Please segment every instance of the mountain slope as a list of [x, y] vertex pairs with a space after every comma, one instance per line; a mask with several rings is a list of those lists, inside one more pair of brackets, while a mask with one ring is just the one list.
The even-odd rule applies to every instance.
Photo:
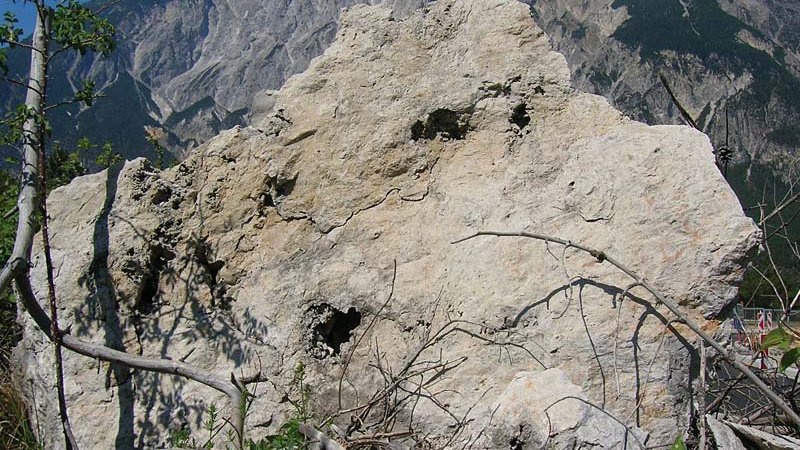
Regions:
[[[659, 80], [659, 74], [664, 74], [685, 106], [718, 148], [726, 142], [726, 110], [730, 129], [729, 145], [735, 149], [738, 162], [755, 161], [791, 177], [795, 172], [794, 152], [800, 141], [800, 93], [799, 6], [769, 0], [525, 0], [538, 24], [547, 32], [555, 48], [567, 57], [576, 88], [603, 95], [629, 116], [651, 124], [682, 123], [677, 111]], [[167, 129], [170, 148], [181, 154], [224, 129], [247, 122], [252, 100], [260, 91], [279, 88], [288, 77], [306, 68], [310, 60], [323, 52], [336, 34], [340, 9], [358, 3], [380, 3], [376, 0], [186, 0], [122, 0], [108, 11], [109, 18], [118, 26], [120, 47], [109, 59], [62, 60], [53, 72], [54, 99], [63, 98], [82, 77], [94, 77], [107, 95], [95, 108], [83, 111], [74, 108], [54, 118], [54, 129], [67, 145], [85, 134], [98, 143], [109, 139], [126, 156], [150, 155], [142, 127], [160, 125]], [[388, 0], [399, 18], [427, 2], [423, 0]], [[21, 99], [5, 86], [1, 88], [6, 107]], [[11, 63], [19, 70], [27, 64], [19, 58]]]
[[[745, 2], [727, 0], [723, 6], [712, 0], [677, 1], [667, 0], [564, 1], [534, 2], [533, 12], [559, 51], [568, 56], [576, 87], [604, 95], [632, 117], [651, 123], [675, 123], [681, 120], [658, 76], [663, 73], [670, 82], [677, 96], [718, 147], [725, 143], [726, 109], [729, 117], [730, 145], [739, 151], [738, 161], [756, 161], [774, 166], [777, 170], [795, 169], [786, 161], [800, 142], [800, 129], [795, 125], [800, 117], [800, 84], [797, 67], [797, 37], [777, 23], [757, 18], [783, 12], [787, 24], [800, 19], [797, 9], [768, 2], [749, 14]], [[739, 15], [729, 14], [737, 8], [741, 9]]]
[[[108, 59], [90, 56], [80, 59], [72, 57], [57, 60], [52, 70], [51, 100], [67, 98], [73, 87], [86, 77], [94, 79], [106, 98], [100, 99], [92, 109], [84, 110], [73, 108], [56, 113], [53, 118], [55, 135], [63, 138], [68, 146], [83, 134], [98, 142], [109, 140], [126, 156], [149, 156], [143, 125], [162, 125], [168, 129], [170, 147], [188, 150], [224, 129], [243, 123], [254, 94], [262, 90], [279, 88], [287, 77], [306, 68], [311, 58], [322, 53], [335, 36], [340, 9], [359, 3], [380, 3], [376, 0], [279, 0], [123, 0], [110, 7], [105, 14], [117, 26], [119, 47]], [[22, 101], [22, 93], [11, 86], [1, 85], [0, 92], [4, 109]], [[11, 73], [24, 73], [28, 63], [23, 53], [16, 52]], [[399, 14], [420, 5], [420, 0], [395, 1]], [[104, 2], [89, 3], [96, 7]]]

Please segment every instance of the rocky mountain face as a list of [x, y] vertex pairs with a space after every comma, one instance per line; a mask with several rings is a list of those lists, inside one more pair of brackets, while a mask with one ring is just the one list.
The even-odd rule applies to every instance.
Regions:
[[[206, 142], [173, 169], [157, 171], [144, 159], [76, 180], [50, 194], [51, 235], [62, 326], [87, 339], [136, 354], [180, 360], [226, 376], [259, 373], [266, 378], [256, 390], [246, 423], [254, 438], [275, 432], [293, 412], [295, 368], [303, 364], [316, 422], [329, 416], [345, 431], [359, 410], [350, 438], [367, 436], [372, 423], [389, 423], [383, 431], [415, 430], [416, 436], [395, 435], [395, 444], [407, 449], [417, 438], [433, 448], [631, 448], [669, 446], [684, 429], [692, 401], [693, 337], [644, 291], [629, 290], [631, 279], [599, 258], [566, 247], [519, 237], [483, 237], [454, 242], [479, 230], [533, 231], [587, 245], [620, 259], [680, 304], [711, 333], [721, 325], [712, 318], [734, 299], [745, 255], [755, 245], [757, 232], [717, 169], [708, 137], [685, 126], [648, 126], [625, 117], [602, 97], [574, 90], [566, 61], [532, 19], [528, 7], [513, 0], [442, 0], [401, 20], [384, 6], [354, 6], [344, 14], [334, 43], [301, 74], [290, 79], [280, 90], [261, 93], [248, 127], [235, 127]], [[75, 434], [82, 448], [162, 448], [176, 430], [198, 431], [212, 404], [224, 404], [217, 392], [177, 377], [132, 371], [69, 353], [65, 355], [66, 393]], [[49, 449], [61, 447], [51, 368], [52, 349], [30, 322], [25, 324], [25, 339], [15, 352]], [[37, 249], [34, 272], [37, 294], [45, 290], [41, 249]], [[373, 397], [388, 400], [363, 407]]]
[[[170, 149], [180, 154], [224, 130], [245, 122], [254, 95], [262, 90], [279, 88], [288, 76], [304, 70], [312, 58], [319, 55], [331, 42], [336, 32], [340, 9], [359, 3], [378, 3], [380, 0], [190, 0], [123, 0], [112, 5], [104, 14], [117, 27], [119, 48], [108, 58], [89, 56], [79, 59], [74, 56], [56, 60], [52, 71], [51, 100], [67, 98], [86, 77], [95, 80], [99, 90], [106, 95], [90, 109], [68, 108], [53, 114], [54, 134], [68, 146], [84, 134], [99, 143], [111, 140], [116, 149], [132, 159], [138, 156], [152, 156], [152, 150], [145, 139], [144, 126], [162, 127], [167, 131]], [[24, 97], [13, 85], [0, 85], [5, 109], [19, 103]], [[387, 0], [399, 15], [406, 14], [420, 5], [423, 0]], [[26, 73], [29, 61], [19, 57], [11, 61], [12, 73]], [[98, 7], [106, 2], [97, 1], [88, 5]]]
[[[800, 142], [800, 47], [800, 7], [790, 2], [746, 0], [523, 0], [558, 51], [566, 55], [577, 88], [605, 96], [625, 114], [650, 124], [684, 123], [658, 78], [661, 73], [669, 80], [677, 96], [718, 148], [728, 144], [738, 162], [764, 164], [790, 178], [796, 171], [794, 153]], [[181, 155], [226, 128], [248, 124], [253, 97], [265, 89], [278, 89], [290, 75], [300, 72], [329, 45], [337, 29], [340, 9], [360, 3], [378, 4], [378, 0], [306, 0], [300, 1], [220, 0], [124, 0], [115, 4], [107, 14], [118, 27], [120, 47], [109, 59], [62, 60], [53, 72], [54, 100], [64, 98], [83, 77], [94, 77], [107, 95], [89, 110], [64, 110], [54, 117], [55, 134], [68, 146], [84, 134], [96, 142], [112, 141], [118, 151], [131, 158], [142, 155], [152, 157], [150, 145], [145, 141], [144, 125], [165, 128], [170, 149]], [[399, 19], [427, 0], [386, 0]], [[6, 107], [21, 100], [12, 87], [0, 85]], [[11, 66], [23, 71], [28, 62], [15, 60]]]
[[662, 74], [670, 83], [676, 95], [703, 131], [709, 134], [716, 149], [726, 145], [734, 151], [734, 158], [739, 162], [764, 164], [789, 178], [797, 173], [795, 151], [800, 143], [800, 128], [796, 125], [800, 116], [800, 27], [800, 7], [786, 2], [735, 0], [662, 0], [656, 1], [616, 0], [612, 2], [601, 0], [533, 1], [532, 12], [558, 50], [565, 54], [573, 71], [573, 82], [576, 87], [606, 96], [621, 110], [632, 117], [650, 123], [683, 123], [680, 115], [659, 79]]

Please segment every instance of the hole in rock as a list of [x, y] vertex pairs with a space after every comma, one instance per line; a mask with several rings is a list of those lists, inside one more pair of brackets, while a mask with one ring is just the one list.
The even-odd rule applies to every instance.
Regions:
[[521, 130], [525, 128], [531, 121], [531, 119], [527, 112], [527, 105], [523, 103], [514, 107], [510, 118], [510, 122], [518, 126]]
[[159, 285], [158, 274], [150, 273], [146, 273], [141, 281], [141, 289], [135, 305], [135, 308], [138, 313], [142, 315], [148, 315], [154, 312], [158, 309], [158, 297]]
[[207, 266], [211, 279], [211, 285], [218, 285], [218, 275], [221, 270], [225, 265], [224, 261], [216, 261], [212, 263], [208, 263]]
[[159, 245], [151, 247], [148, 263], [149, 270], [143, 276], [140, 284], [141, 288], [135, 302], [134, 307], [137, 313], [141, 315], [148, 315], [156, 311], [160, 307], [159, 296], [159, 283], [161, 275], [164, 271], [169, 261], [173, 260], [176, 256], [174, 252]]
[[335, 356], [340, 353], [342, 345], [350, 340], [352, 336], [352, 332], [360, 325], [362, 315], [356, 308], [350, 307], [347, 312], [343, 312], [327, 304], [323, 304], [315, 308], [318, 322], [313, 328], [312, 343], [312, 355], [321, 360], [329, 356]]
[[523, 450], [526, 442], [521, 439], [524, 432], [524, 425], [520, 424], [519, 429], [517, 436], [513, 437], [509, 442], [509, 450]]
[[296, 177], [288, 180], [280, 180], [276, 182], [276, 186], [275, 190], [278, 197], [285, 197], [291, 194], [296, 184]]
[[260, 196], [260, 211], [263, 215], [265, 208], [273, 208], [285, 197], [289, 196], [293, 191], [296, 185], [297, 177], [289, 179], [279, 179], [267, 178], [265, 187]]
[[274, 207], [276, 206], [273, 198], [271, 194], [267, 193], [264, 193], [262, 198], [263, 198], [262, 202], [263, 206], [268, 207]]
[[196, 248], [196, 257], [199, 264], [204, 267], [208, 275], [208, 285], [212, 292], [215, 293], [215, 301], [218, 291], [224, 293], [226, 287], [219, 285], [218, 275], [225, 265], [225, 261], [212, 259], [212, 252], [207, 243], [201, 241]]
[[167, 186], [158, 186], [152, 196], [152, 204], [157, 205], [161, 204], [167, 201], [172, 195], [172, 190]]
[[432, 140], [439, 136], [443, 138], [459, 140], [463, 139], [469, 130], [469, 124], [465, 116], [448, 109], [439, 109], [429, 114], [425, 122], [418, 120], [413, 124], [411, 130], [412, 140], [417, 141], [421, 139]]

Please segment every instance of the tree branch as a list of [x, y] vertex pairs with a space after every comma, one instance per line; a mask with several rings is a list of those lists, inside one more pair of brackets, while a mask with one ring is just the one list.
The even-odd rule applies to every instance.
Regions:
[[28, 89], [30, 87], [25, 82], [11, 78], [5, 77], [0, 77], [0, 80]]
[[34, 46], [34, 45], [27, 44], [22, 42], [10, 40], [7, 40], [3, 43], [11, 47], [20, 47], [31, 51], [34, 52], [42, 54], [42, 51]]
[[[239, 436], [243, 436], [244, 420], [240, 410], [244, 389], [232, 374], [229, 379], [180, 361], [153, 358], [130, 354], [101, 345], [88, 342], [80, 339], [68, 333], [62, 333], [60, 338], [64, 347], [82, 355], [95, 359], [120, 364], [127, 367], [152, 372], [181, 376], [200, 383], [216, 390], [228, 396], [232, 416], [236, 417], [233, 422], [234, 430]], [[15, 279], [20, 299], [24, 308], [50, 340], [54, 340], [51, 329], [52, 321], [36, 298], [27, 276], [23, 274]]]
[[800, 198], [800, 192], [799, 192], [783, 202], [771, 212], [758, 222], [759, 227], [763, 226], [766, 222], [779, 213], [787, 207], [791, 205]]
[[681, 115], [688, 124], [688, 125], [697, 130], [700, 130], [693, 118], [692, 118], [688, 112], [682, 105], [674, 94], [666, 78], [663, 74], [659, 74], [660, 80], [670, 97], [673, 102], [678, 109]]
[[[83, 100], [80, 100], [73, 98], [74, 99], [62, 101], [51, 105], [46, 106], [43, 110], [46, 112], [48, 112], [54, 109], [61, 107], [83, 102]], [[105, 97], [105, 94], [97, 94], [92, 96], [92, 100]]]
[[2, 216], [2, 220], [6, 220], [10, 218], [15, 214], [18, 212], [18, 206], [15, 205], [13, 208], [8, 211]]
[[703, 330], [699, 324], [692, 320], [681, 311], [676, 304], [662, 294], [652, 285], [620, 262], [601, 251], [576, 243], [566, 240], [535, 233], [519, 232], [515, 233], [511, 232], [480, 231], [472, 235], [452, 242], [454, 245], [481, 236], [510, 237], [523, 237], [569, 246], [587, 253], [596, 258], [599, 263], [608, 262], [627, 275], [653, 295], [658, 302], [664, 305], [682, 322], [717, 351], [720, 355], [754, 383], [757, 389], [763, 393], [773, 404], [783, 411], [796, 426], [800, 427], [800, 416], [782, 399], [771, 389], [749, 368]]
[[122, 0], [111, 0], [104, 5], [93, 11], [93, 14], [99, 16], [111, 7], [119, 3]]
[[[44, 133], [40, 122], [35, 127], [36, 135], [34, 141], [37, 154], [39, 193], [39, 209], [41, 213], [43, 249], [45, 259], [48, 293], [48, 302], [50, 307], [51, 331], [54, 337], [53, 344], [55, 367], [57, 402], [65, 440], [66, 450], [78, 450], [78, 445], [72, 431], [67, 408], [64, 383], [62, 347], [58, 322], [56, 294], [53, 273], [53, 267], [49, 237], [46, 195], [46, 166], [45, 162]], [[47, 59], [47, 52], [51, 22], [49, 15], [39, 13], [37, 18], [33, 41], [34, 46], [40, 49], [43, 58]], [[32, 79], [31, 84], [38, 82], [41, 91], [46, 91], [47, 83], [47, 67], [43, 66], [43, 78], [36, 80]], [[40, 95], [35, 110], [43, 114], [44, 95]]]
[[[229, 400], [233, 428], [237, 438], [234, 445], [237, 450], [241, 450], [244, 442], [244, 414], [243, 401], [245, 389], [232, 373], [229, 380], [183, 362], [132, 355], [101, 345], [84, 341], [60, 330], [56, 322], [55, 288], [52, 276], [52, 264], [47, 253], [48, 247], [46, 228], [43, 229], [48, 273], [48, 295], [50, 299], [52, 317], [48, 315], [37, 300], [30, 281], [31, 254], [35, 230], [35, 215], [38, 200], [44, 203], [44, 191], [43, 178], [44, 164], [42, 119], [44, 115], [44, 96], [48, 58], [46, 51], [32, 49], [30, 70], [25, 105], [31, 113], [23, 125], [23, 145], [21, 187], [17, 205], [19, 216], [14, 248], [11, 256], [0, 273], [0, 291], [5, 290], [13, 280], [17, 288], [21, 303], [38, 327], [55, 345], [57, 363], [59, 358], [59, 344], [79, 354], [136, 369], [159, 373], [178, 375], [201, 383], [225, 394]], [[37, 0], [37, 24], [34, 32], [33, 47], [47, 50], [48, 19], [44, 4]], [[59, 401], [59, 410], [64, 430], [64, 437], [68, 449], [77, 447], [68, 424], [65, 404]], [[59, 383], [59, 395], [63, 398], [63, 383]], [[57, 371], [57, 380], [61, 377]]]

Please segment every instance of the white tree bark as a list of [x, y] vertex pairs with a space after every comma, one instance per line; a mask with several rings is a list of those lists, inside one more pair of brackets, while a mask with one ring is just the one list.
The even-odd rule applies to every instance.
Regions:
[[27, 272], [30, 266], [30, 259], [32, 244], [35, 232], [35, 212], [37, 203], [38, 167], [37, 149], [41, 135], [38, 131], [37, 117], [41, 117], [44, 107], [44, 95], [46, 88], [46, 59], [47, 37], [41, 15], [37, 14], [35, 30], [33, 35], [28, 85], [25, 104], [26, 108], [32, 113], [32, 117], [25, 121], [23, 128], [23, 153], [21, 179], [21, 188], [18, 201], [19, 218], [14, 248], [11, 256], [0, 273], [0, 291], [7, 289], [12, 279]]
[[[53, 322], [34, 294], [30, 281], [31, 254], [36, 227], [37, 198], [45, 193], [39, 192], [39, 151], [44, 134], [43, 130], [48, 57], [48, 31], [43, 18], [44, 2], [37, 1], [37, 20], [32, 43], [30, 72], [25, 104], [31, 116], [23, 125], [23, 149], [21, 187], [18, 203], [19, 219], [13, 252], [0, 273], [0, 291], [6, 290], [14, 280], [23, 307], [40, 329], [54, 343], [59, 340], [54, 334]], [[229, 400], [231, 422], [236, 438], [234, 445], [237, 450], [241, 450], [244, 440], [244, 387], [231, 372], [230, 379], [182, 362], [134, 355], [80, 339], [67, 333], [60, 333], [60, 341], [64, 348], [89, 357], [123, 365], [129, 368], [181, 376], [201, 383], [225, 394]]]

